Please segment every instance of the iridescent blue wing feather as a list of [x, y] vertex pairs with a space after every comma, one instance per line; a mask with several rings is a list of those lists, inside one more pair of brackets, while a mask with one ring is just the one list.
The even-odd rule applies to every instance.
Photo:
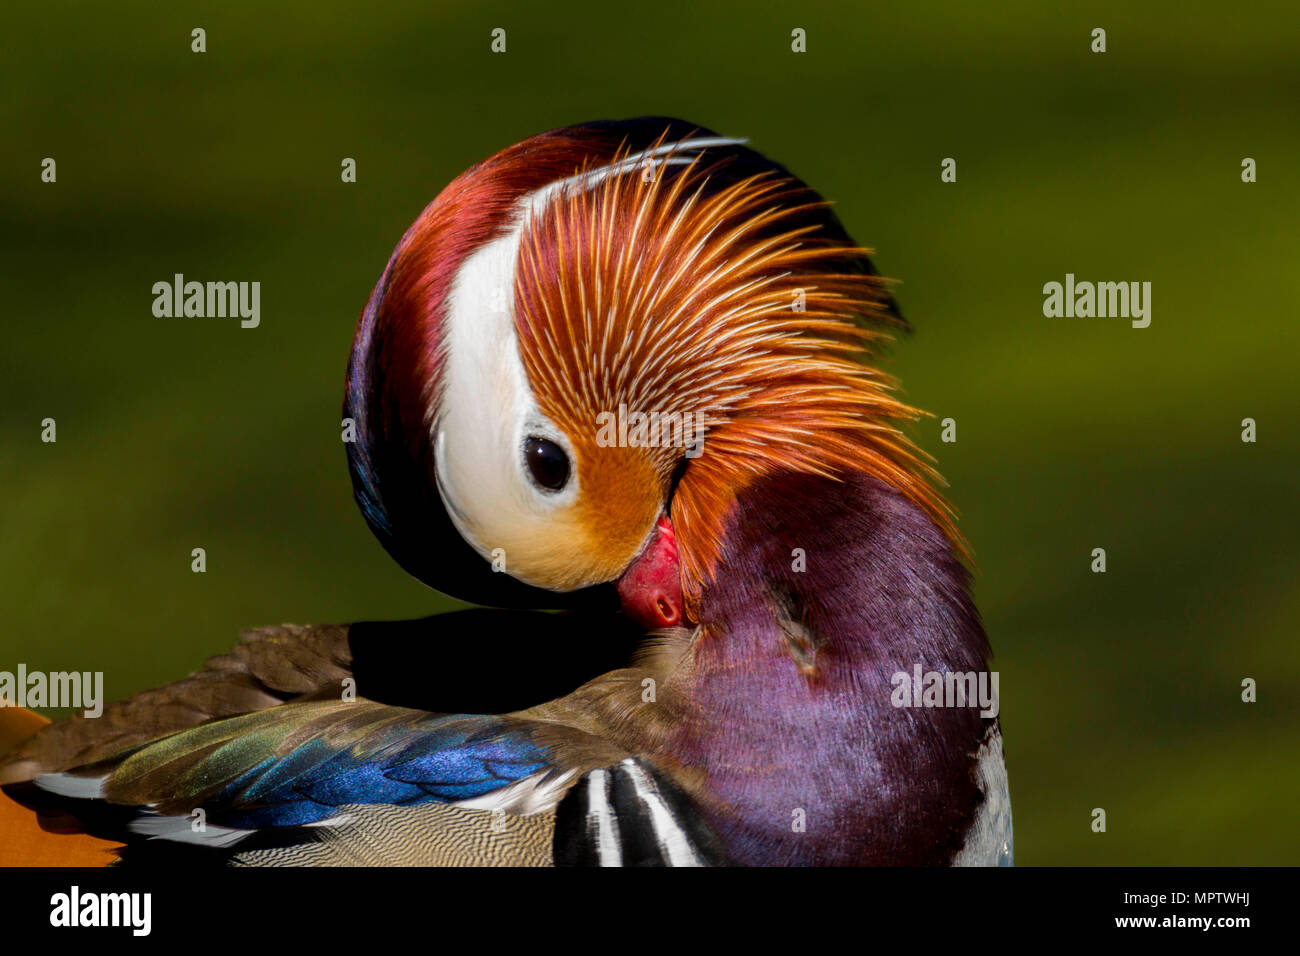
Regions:
[[342, 806], [373, 804], [407, 806], [425, 803], [452, 803], [481, 798], [535, 775], [562, 774], [548, 746], [534, 739], [539, 725], [509, 717], [434, 714], [362, 700], [352, 701], [303, 701], [216, 722], [159, 739], [131, 752], [120, 761], [36, 778], [36, 786], [69, 798], [97, 798], [114, 805], [146, 808], [151, 815], [191, 818], [200, 809], [206, 827], [246, 831], [317, 824], [337, 817]]

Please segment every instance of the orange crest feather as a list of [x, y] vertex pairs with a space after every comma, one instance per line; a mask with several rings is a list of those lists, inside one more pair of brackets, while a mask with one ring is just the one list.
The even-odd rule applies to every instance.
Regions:
[[[702, 455], [691, 460], [674, 494], [671, 513], [681, 549], [684, 588], [691, 607], [717, 565], [726, 513], [743, 488], [778, 469], [835, 476], [846, 469], [870, 475], [900, 490], [926, 510], [964, 550], [928, 459], [899, 429], [922, 414], [894, 397], [895, 381], [863, 363], [891, 336], [879, 327], [899, 323], [887, 312], [887, 280], [856, 270], [869, 250], [818, 237], [815, 227], [784, 228], [786, 221], [824, 202], [794, 180], [761, 174], [709, 192], [709, 172], [696, 157], [676, 175], [615, 174], [588, 188], [564, 187], [528, 225], [521, 241], [515, 291], [516, 318], [524, 364], [542, 411], [571, 437], [580, 456], [594, 454], [598, 415], [619, 409], [702, 414], [706, 429]], [[682, 448], [645, 448], [667, 490]]]

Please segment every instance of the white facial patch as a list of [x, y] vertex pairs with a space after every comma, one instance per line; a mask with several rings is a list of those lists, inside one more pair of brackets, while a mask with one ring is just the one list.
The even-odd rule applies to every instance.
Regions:
[[529, 385], [519, 353], [513, 313], [514, 270], [523, 224], [477, 250], [461, 266], [448, 296], [445, 347], [447, 355], [440, 412], [434, 425], [434, 444], [439, 492], [458, 531], [483, 556], [492, 561], [498, 549], [506, 555], [507, 567], [514, 574], [508, 556], [522, 542], [545, 534], [548, 519], [555, 509], [571, 503], [577, 496], [577, 476], [573, 472], [566, 487], [557, 492], [538, 489], [526, 472], [523, 452], [524, 440], [532, 434], [556, 442], [573, 458], [567, 438], [542, 414]]

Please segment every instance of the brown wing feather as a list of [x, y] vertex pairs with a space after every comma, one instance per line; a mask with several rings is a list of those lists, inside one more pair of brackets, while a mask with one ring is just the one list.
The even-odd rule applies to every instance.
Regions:
[[104, 760], [151, 740], [219, 718], [264, 710], [300, 696], [332, 688], [352, 673], [347, 625], [305, 626], [285, 625], [243, 631], [240, 642], [231, 652], [210, 658], [203, 669], [177, 682], [108, 704], [100, 717], [91, 720], [79, 714], [45, 727], [0, 760], [0, 783], [14, 783]]

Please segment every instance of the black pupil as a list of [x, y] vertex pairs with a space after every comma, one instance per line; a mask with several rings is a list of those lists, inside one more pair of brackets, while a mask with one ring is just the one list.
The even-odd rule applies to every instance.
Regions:
[[552, 441], [530, 435], [526, 440], [524, 450], [526, 462], [533, 478], [539, 486], [549, 490], [561, 490], [568, 480], [570, 467], [567, 456], [562, 448]]

